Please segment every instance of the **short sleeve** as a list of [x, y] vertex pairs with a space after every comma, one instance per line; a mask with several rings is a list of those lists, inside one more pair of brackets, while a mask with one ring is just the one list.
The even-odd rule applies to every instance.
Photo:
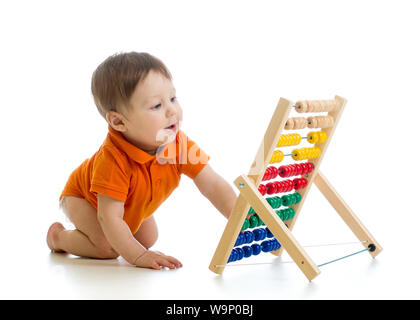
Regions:
[[111, 148], [103, 147], [98, 152], [93, 165], [90, 192], [103, 194], [118, 200], [125, 202], [127, 198], [129, 188], [130, 178], [128, 172], [128, 163], [125, 163], [117, 153], [117, 151]]
[[179, 155], [178, 160], [180, 173], [187, 175], [189, 178], [194, 179], [197, 175], [206, 165], [211, 158], [191, 139], [183, 132], [179, 131], [179, 139], [178, 143], [179, 151]]

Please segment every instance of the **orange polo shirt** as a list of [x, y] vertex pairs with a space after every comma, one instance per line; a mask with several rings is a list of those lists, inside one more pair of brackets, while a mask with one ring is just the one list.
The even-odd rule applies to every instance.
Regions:
[[121, 133], [109, 127], [108, 135], [100, 148], [92, 157], [87, 159], [71, 174], [65, 187], [61, 194], [60, 199], [66, 195], [85, 198], [97, 210], [97, 194], [100, 193], [124, 202], [124, 219], [133, 234], [137, 231], [143, 221], [147, 218], [167, 199], [174, 189], [178, 187], [182, 173], [193, 179], [207, 163], [210, 157], [192, 140], [183, 132], [179, 130], [174, 141], [159, 149], [155, 155], [151, 155], [133, 145], [126, 140]]

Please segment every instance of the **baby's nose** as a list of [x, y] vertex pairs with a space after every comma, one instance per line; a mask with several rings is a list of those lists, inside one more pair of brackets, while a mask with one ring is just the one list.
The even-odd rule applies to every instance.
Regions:
[[172, 115], [176, 114], [177, 110], [176, 109], [174, 106], [168, 106], [167, 110], [167, 114], [168, 116], [172, 116]]

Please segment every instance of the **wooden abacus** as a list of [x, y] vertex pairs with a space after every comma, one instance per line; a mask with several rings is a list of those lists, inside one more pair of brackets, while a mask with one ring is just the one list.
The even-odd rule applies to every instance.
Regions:
[[[240, 192], [208, 269], [220, 275], [228, 263], [253, 255], [259, 254], [261, 250], [265, 252], [270, 252], [277, 256], [285, 249], [295, 263], [310, 281], [320, 273], [319, 267], [326, 264], [367, 250], [373, 258], [381, 252], [381, 247], [319, 170], [320, 165], [347, 101], [343, 97], [336, 96], [334, 100], [325, 100], [299, 101], [294, 105], [291, 101], [281, 98], [273, 115], [248, 175], [241, 175], [233, 182]], [[314, 183], [356, 236], [365, 249], [320, 265], [316, 265], [291, 233], [312, 183]], [[289, 154], [285, 154], [280, 150], [274, 148], [297, 145], [303, 140], [313, 143], [315, 147], [295, 149]], [[305, 138], [296, 133], [281, 135], [283, 129], [288, 130], [296, 130], [307, 128], [323, 128], [317, 132], [309, 132]], [[286, 166], [267, 168], [268, 164], [282, 161], [285, 156], [291, 156], [294, 160], [302, 162]], [[298, 175], [302, 177], [291, 180], [286, 180], [269, 183], [265, 185], [259, 183], [263, 180], [268, 180], [278, 176], [287, 177]], [[299, 113], [309, 113], [328, 112], [323, 115], [304, 117], [288, 117], [292, 109]], [[273, 194], [277, 192], [288, 192], [294, 189], [296, 193], [286, 194], [282, 197], [264, 198], [264, 194]], [[266, 239], [260, 244], [235, 248], [235, 246]], [[264, 223], [268, 228], [253, 229], [253, 232], [245, 231], [248, 227], [254, 228]], [[274, 211], [281, 205], [287, 206], [287, 209]]]

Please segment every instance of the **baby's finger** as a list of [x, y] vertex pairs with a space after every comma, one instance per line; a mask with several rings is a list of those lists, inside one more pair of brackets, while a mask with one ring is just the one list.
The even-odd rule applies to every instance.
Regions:
[[167, 257], [162, 257], [162, 258], [157, 260], [157, 262], [158, 262], [160, 266], [166, 267], [170, 269], [175, 269], [176, 267], [176, 265], [168, 260]]
[[151, 263], [153, 264], [151, 265], [152, 269], [159, 270], [161, 269], [161, 267], [159, 263], [155, 261]]
[[182, 263], [177, 259], [171, 256], [166, 256], [166, 257], [168, 260], [170, 262], [176, 266], [178, 268], [182, 267]]

